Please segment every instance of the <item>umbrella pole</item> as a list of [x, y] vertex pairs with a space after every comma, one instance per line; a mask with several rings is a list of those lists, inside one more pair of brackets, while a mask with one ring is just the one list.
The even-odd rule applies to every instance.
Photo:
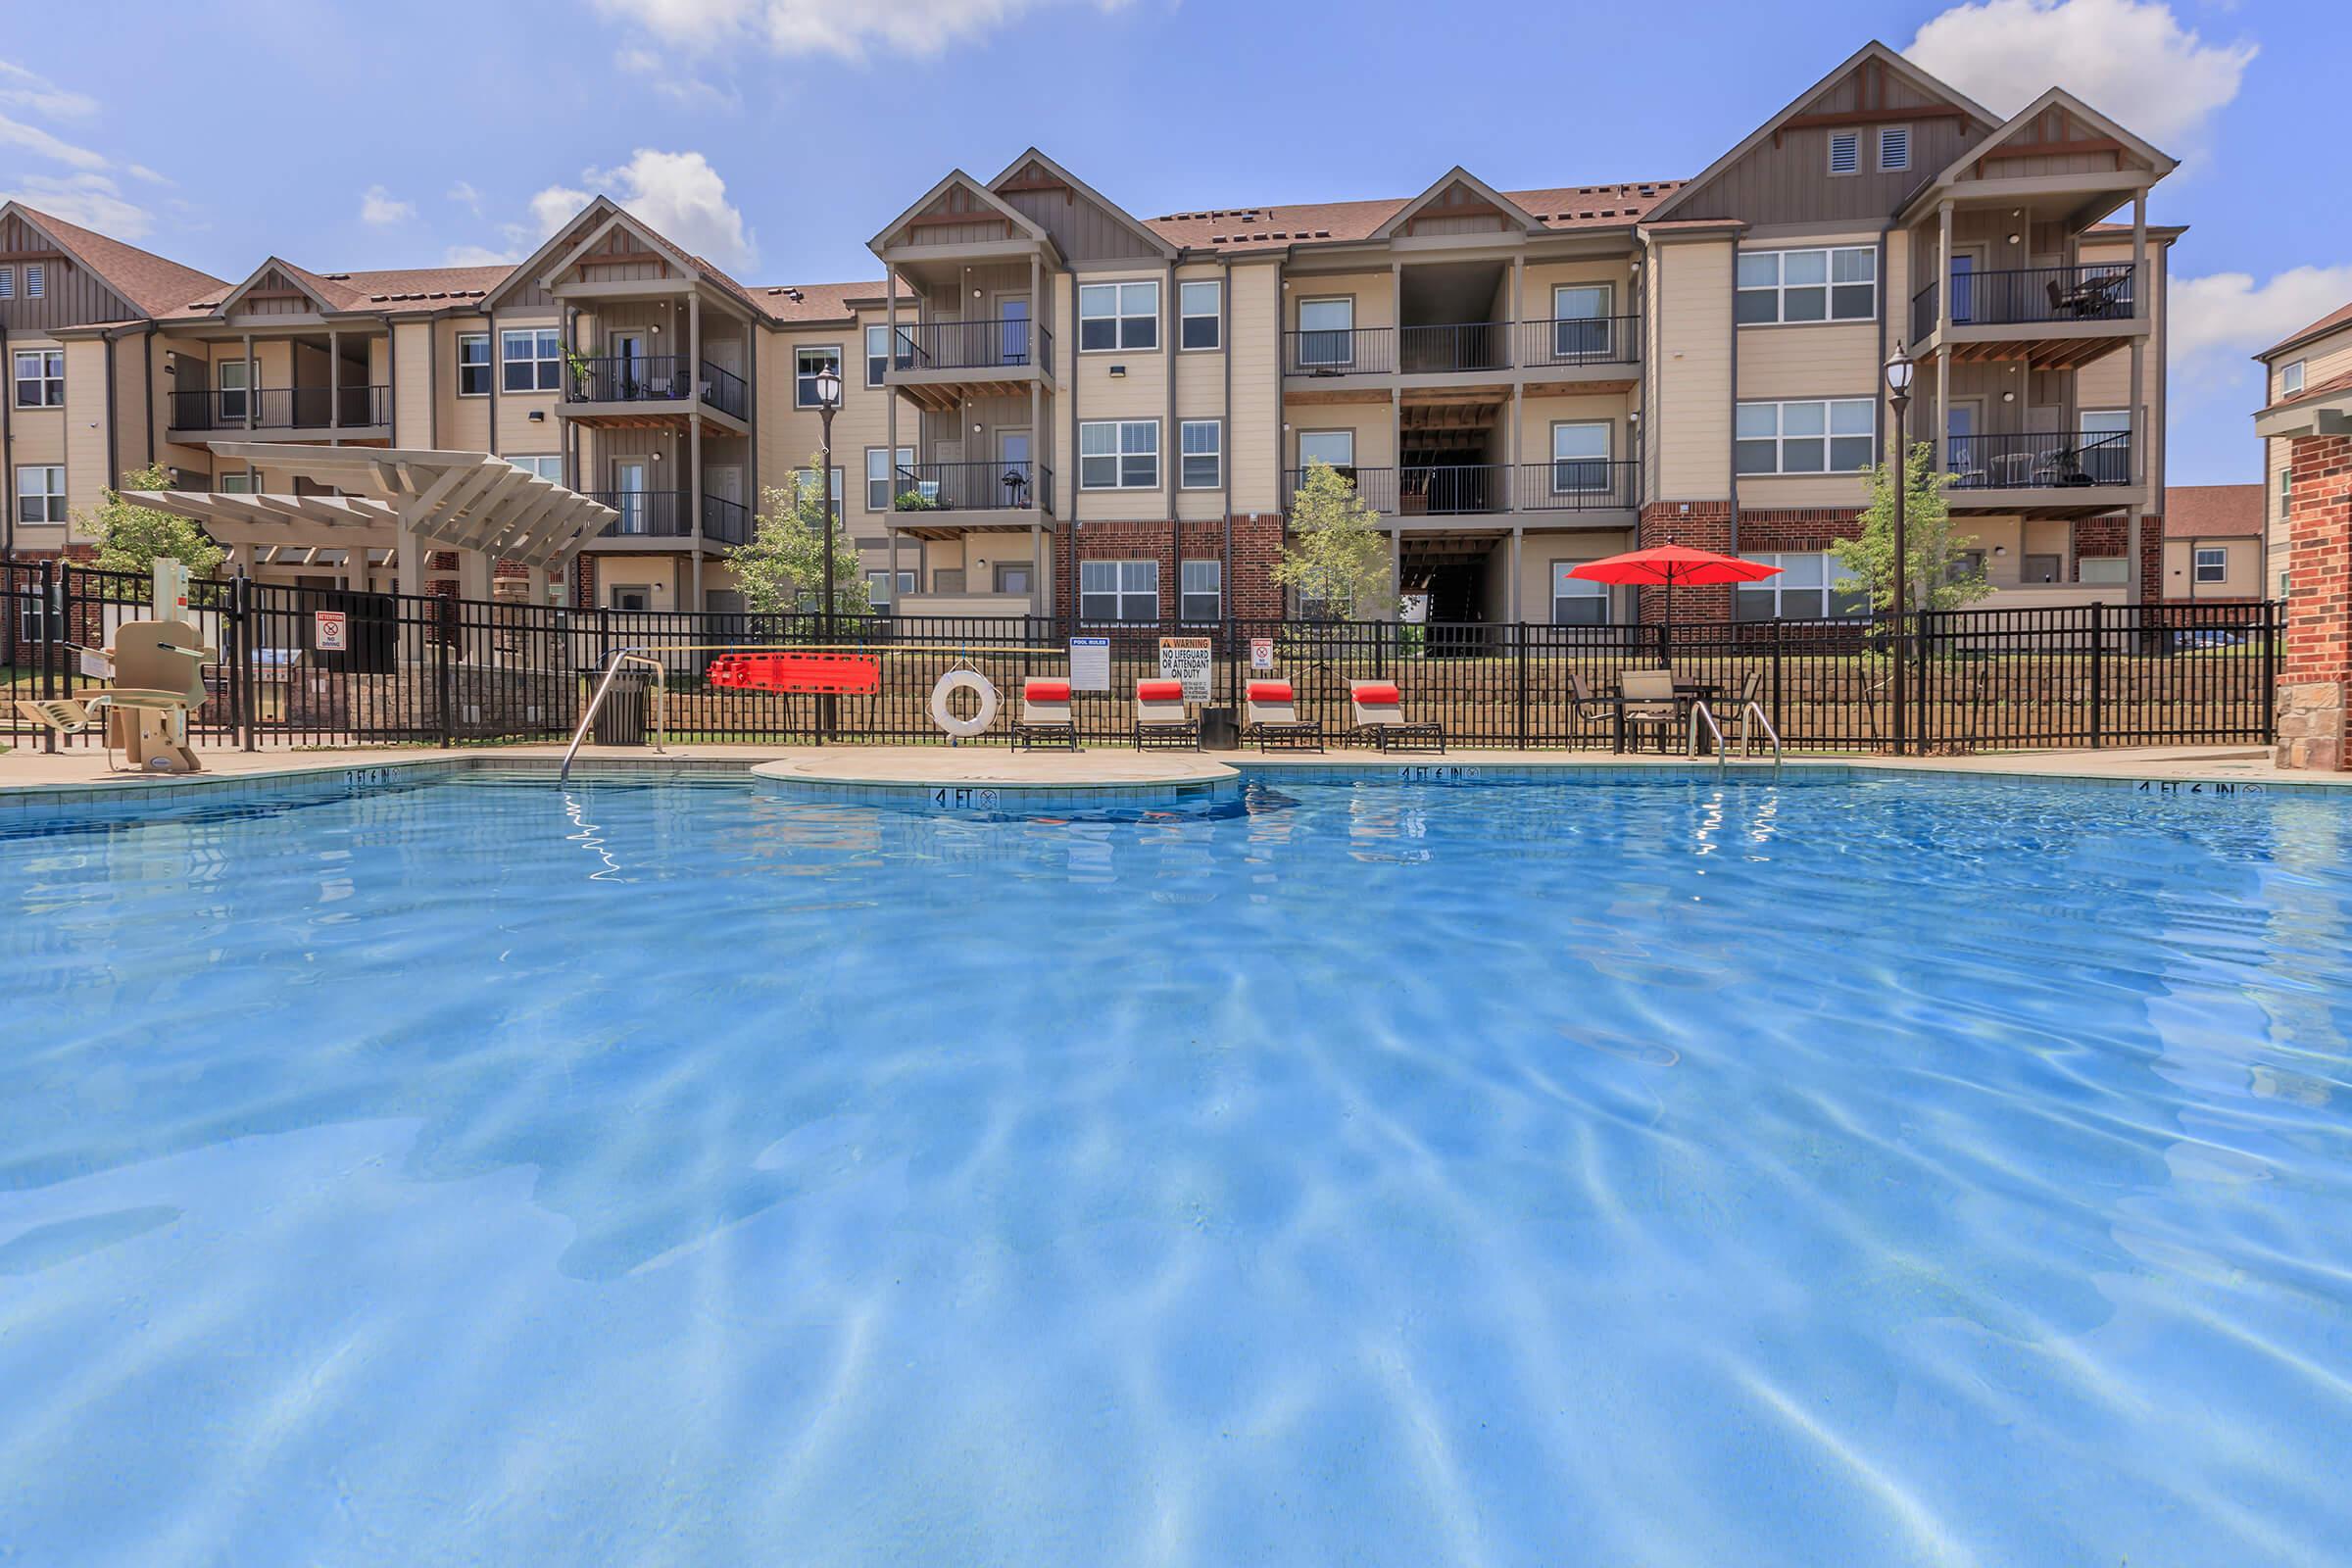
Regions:
[[1664, 619], [1661, 635], [1661, 657], [1667, 671], [1671, 671], [1672, 606], [1675, 577], [1670, 568], [1665, 578], [1665, 597]]

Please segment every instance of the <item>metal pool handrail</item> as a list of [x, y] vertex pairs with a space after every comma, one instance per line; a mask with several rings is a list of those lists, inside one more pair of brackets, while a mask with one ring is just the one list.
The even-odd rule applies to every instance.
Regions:
[[[1771, 742], [1776, 783], [1780, 778], [1784, 758], [1781, 738], [1757, 702], [1749, 700], [1740, 710], [1741, 730], [1740, 755], [1743, 760], [1751, 757], [1754, 732], [1759, 726]], [[1728, 746], [1717, 719], [1704, 700], [1699, 698], [1691, 704], [1687, 756], [1695, 757], [1701, 721], [1713, 737], [1719, 779], [1725, 776], [1729, 760]]]

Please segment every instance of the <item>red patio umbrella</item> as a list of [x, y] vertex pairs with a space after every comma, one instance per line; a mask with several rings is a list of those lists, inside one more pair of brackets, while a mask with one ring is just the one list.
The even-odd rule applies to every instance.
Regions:
[[1781, 567], [1740, 558], [1669, 544], [1585, 563], [1571, 568], [1572, 577], [1616, 585], [1663, 585], [1666, 590], [1666, 616], [1661, 648], [1670, 660], [1672, 595], [1676, 584], [1720, 585], [1762, 580], [1781, 571]]

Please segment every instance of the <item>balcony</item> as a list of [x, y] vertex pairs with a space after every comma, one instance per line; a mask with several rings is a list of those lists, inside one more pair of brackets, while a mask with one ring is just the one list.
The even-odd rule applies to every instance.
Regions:
[[1322, 377], [1393, 373], [1396, 364], [1393, 328], [1290, 329], [1284, 333], [1284, 371], [1285, 375]]
[[989, 463], [973, 462], [898, 466], [894, 509], [906, 526], [916, 526], [918, 515], [947, 514], [1053, 512], [1053, 473], [1052, 466], [1028, 461]]
[[1631, 366], [1638, 362], [1639, 318], [1629, 316], [1559, 318], [1518, 323], [1514, 344], [1517, 366], [1527, 368], [1556, 368], [1594, 366]]
[[2135, 316], [2136, 277], [2130, 263], [1950, 272], [1950, 320], [1944, 333], [1942, 287], [1933, 282], [1913, 297], [1912, 341], [1923, 349], [1947, 345], [1958, 362], [2029, 357], [2040, 368], [2065, 368], [2086, 364], [2148, 326]]
[[[1563, 459], [1548, 463], [1510, 465], [1408, 465], [1401, 467], [1342, 467], [1338, 471], [1354, 482], [1359, 498], [1379, 514], [1396, 516], [1476, 516], [1510, 513], [1624, 513], [1634, 508], [1639, 465], [1632, 460]], [[1285, 472], [1286, 506], [1305, 480], [1305, 470], [1292, 469]]]
[[567, 413], [672, 415], [686, 413], [697, 404], [741, 422], [748, 418], [748, 389], [743, 378], [707, 361], [701, 362], [699, 379], [686, 374], [689, 361], [685, 356], [609, 356], [573, 361], [564, 383], [564, 402]]
[[1368, 328], [1290, 330], [1284, 333], [1284, 374], [1302, 378], [1398, 374], [1403, 376], [1485, 374], [1513, 370], [1595, 370], [1597, 379], [1616, 378], [1613, 368], [1637, 364], [1640, 338], [1638, 317], [1621, 316]]
[[1954, 476], [1945, 493], [1954, 510], [1977, 512], [2018, 510], [2039, 515], [2087, 515], [2132, 505], [2136, 497], [2131, 433], [2123, 431], [2078, 431], [1950, 437], [1948, 466]]
[[1490, 321], [1437, 325], [1408, 325], [1398, 329], [1398, 369], [1405, 374], [1433, 374], [1496, 371], [1510, 368], [1509, 325], [1505, 322]]
[[703, 537], [708, 542], [734, 547], [749, 543], [752, 531], [752, 514], [744, 504], [714, 496], [706, 495], [703, 500]]
[[654, 540], [690, 538], [691, 499], [684, 491], [587, 491], [588, 498], [613, 510], [618, 515], [599, 536], [604, 539]]
[[1627, 512], [1635, 507], [1639, 468], [1638, 461], [1577, 458], [1519, 466], [1517, 506], [1520, 511], [1549, 513]]
[[169, 429], [174, 433], [270, 431], [274, 432], [388, 431], [391, 417], [391, 390], [389, 386], [348, 386], [172, 391], [170, 395]]
[[1054, 339], [1050, 329], [1023, 317], [970, 321], [942, 321], [900, 326], [899, 350], [894, 369], [925, 371], [1020, 369], [1053, 363]]

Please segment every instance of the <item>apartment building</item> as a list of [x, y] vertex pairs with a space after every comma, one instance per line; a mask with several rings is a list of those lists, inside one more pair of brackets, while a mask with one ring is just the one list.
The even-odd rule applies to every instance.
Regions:
[[2352, 395], [2352, 303], [2347, 303], [2254, 356], [2264, 372], [2264, 407], [2257, 416], [2257, 432], [2264, 445], [2265, 581], [2272, 596], [2284, 600], [2289, 595], [2288, 541], [2285, 517], [2293, 477], [2289, 429], [2305, 429], [2304, 416], [2316, 405]]
[[[270, 488], [276, 480], [210, 461], [214, 436], [487, 450], [608, 501], [620, 515], [566, 589], [585, 603], [626, 608], [735, 607], [726, 553], [746, 537], [761, 486], [794, 482], [819, 445], [816, 375], [843, 373], [830, 480], [876, 601], [909, 613], [1045, 613], [1092, 623], [1280, 613], [1272, 576], [1288, 506], [1309, 464], [1331, 463], [1378, 512], [1414, 611], [1442, 620], [1598, 621], [1646, 608], [1566, 574], [1575, 563], [1666, 539], [1778, 559], [1785, 572], [1757, 589], [1682, 595], [1677, 613], [1758, 616], [1846, 612], [1825, 550], [1854, 527], [1866, 466], [1895, 446], [1880, 368], [1899, 343], [1919, 361], [1908, 423], [1955, 477], [1948, 495], [2004, 604], [2058, 606], [2161, 594], [2165, 253], [2180, 231], [2148, 222], [2147, 196], [2174, 161], [2062, 91], [2002, 117], [1870, 43], [1692, 177], [1505, 191], [1457, 167], [1408, 196], [1137, 216], [1036, 148], [986, 179], [953, 169], [871, 237], [881, 275], [868, 282], [745, 286], [601, 198], [516, 268], [320, 274], [273, 258], [233, 286], [16, 206], [0, 214], [7, 270], [45, 266], [40, 307], [13, 282], [0, 303], [13, 368], [8, 547], [23, 555], [74, 546], [63, 517], [152, 454], [187, 488]], [[248, 568], [378, 587], [418, 579], [486, 591], [491, 562], [331, 562], [298, 551]]]

